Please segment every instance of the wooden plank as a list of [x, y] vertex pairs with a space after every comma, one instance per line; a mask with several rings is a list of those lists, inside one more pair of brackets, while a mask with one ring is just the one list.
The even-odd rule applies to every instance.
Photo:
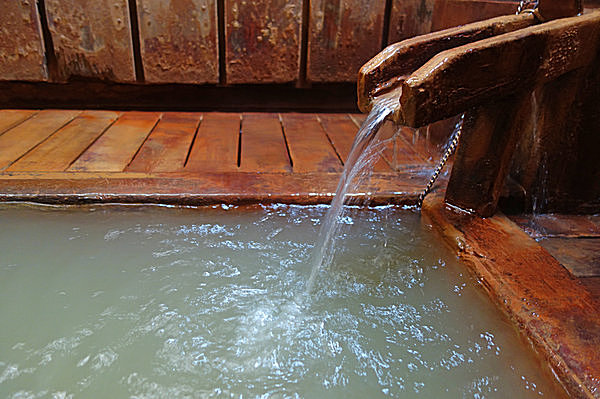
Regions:
[[193, 113], [179, 113], [171, 112], [165, 113], [150, 135], [144, 143], [131, 163], [125, 170], [135, 172], [179, 171], [183, 169], [200, 120], [203, 114]]
[[465, 212], [454, 211], [444, 203], [443, 193], [433, 192], [426, 198], [421, 212], [425, 223], [435, 228], [450, 248], [473, 273], [492, 299], [520, 329], [522, 333], [533, 345], [572, 396], [579, 398], [594, 398], [593, 392], [600, 390], [600, 303], [583, 287], [578, 279], [574, 277], [540, 246], [517, 226], [505, 217], [501, 215], [483, 219]]
[[135, 74], [128, 4], [127, 0], [99, 0], [89, 1], [67, 0], [46, 0], [45, 4], [49, 27], [56, 56], [59, 79], [66, 80], [72, 77], [81, 77], [101, 79], [118, 82], [132, 82], [136, 81]]
[[292, 169], [285, 142], [281, 124], [277, 114], [263, 113], [245, 113], [242, 118], [241, 139], [241, 157], [240, 170], [244, 171], [259, 172], [292, 172]]
[[200, 125], [185, 168], [186, 171], [195, 172], [204, 172], [208, 171], [221, 172], [234, 171], [238, 169], [238, 149], [240, 130], [241, 115], [236, 113], [205, 113]]
[[45, 81], [48, 77], [40, 21], [36, 1], [3, 1], [2, 6], [2, 13], [0, 13], [0, 80], [14, 80]]
[[321, 172], [325, 173], [342, 171], [343, 165], [334, 150], [315, 114], [281, 114], [281, 119], [283, 126], [293, 164], [293, 171], [301, 173], [312, 172]]
[[600, 277], [589, 277], [585, 278], [580, 278], [579, 281], [585, 286], [588, 291], [596, 300], [600, 302]]
[[277, 0], [257, 0], [253, 1], [237, 0], [229, 0], [225, 2], [226, 79], [227, 83], [284, 83], [298, 80], [299, 74], [300, 42], [300, 36], [302, 12], [302, 0], [285, 1]]
[[554, 214], [543, 214], [539, 215], [515, 215], [509, 217], [533, 238], [553, 237], [576, 238], [584, 237], [595, 238], [600, 238], [600, 217], [593, 215], [576, 215]]
[[131, 161], [160, 118], [160, 114], [152, 112], [127, 112], [120, 117], [102, 136], [76, 160], [68, 170], [71, 171], [110, 171], [119, 172], [124, 170]]
[[45, 141], [10, 166], [6, 171], [62, 171], [68, 168], [72, 162], [102, 134], [106, 128], [118, 118], [119, 112], [103, 111], [85, 111], [70, 123], [56, 132]]
[[38, 111], [30, 110], [0, 110], [0, 135], [6, 131], [16, 126], [24, 121], [33, 115]]
[[219, 67], [217, 37], [217, 17], [216, 0], [191, 0], [187, 1], [169, 0], [137, 0], [137, 5], [140, 35], [140, 42], [145, 81], [153, 83], [191, 83], [195, 84], [219, 82]]
[[[337, 137], [337, 142], [343, 145], [344, 149], [343, 152], [348, 154], [340, 158], [346, 162], [356, 135], [363, 122], [359, 122], [361, 118], [357, 118], [354, 116], [350, 116], [350, 120], [354, 125], [354, 131], [347, 129], [345, 120], [342, 118], [339, 119], [333, 123], [324, 122], [325, 129], [328, 134], [332, 134]], [[392, 171], [392, 167], [383, 156], [384, 146], [380, 152], [380, 158], [376, 160], [375, 164], [373, 166], [373, 171], [378, 172], [388, 172]], [[383, 136], [390, 136], [390, 131], [384, 132]], [[334, 144], [335, 142], [330, 135], [330, 138]], [[345, 139], [344, 139], [340, 136], [345, 136]], [[328, 116], [324, 118], [328, 120]]]
[[[237, 172], [171, 173], [142, 173], [120, 172], [111, 173], [101, 172], [14, 173], [7, 175], [0, 174], [0, 201], [24, 201], [57, 204], [110, 203], [152, 203], [182, 205], [196, 205], [266, 203], [319, 204], [330, 203], [339, 180], [339, 173], [260, 173], [235, 171]], [[393, 174], [374, 174], [365, 190], [374, 193], [369, 197], [374, 205], [390, 204], [415, 205], [419, 192], [425, 184], [425, 178], [415, 176], [411, 171], [400, 171]]]
[[435, 0], [393, 0], [390, 18], [390, 26], [388, 39], [388, 43], [394, 43], [415, 36], [425, 34], [431, 32], [433, 13]]
[[600, 10], [581, 16], [561, 19], [526, 28], [441, 52], [432, 58], [402, 83], [401, 104], [398, 121], [409, 126], [418, 127], [444, 118], [462, 113], [466, 110], [489, 101], [523, 92], [537, 84], [547, 83], [567, 73], [589, 65], [595, 59], [600, 41], [598, 26], [600, 22]]
[[383, 1], [369, 2], [358, 0], [312, 0], [310, 4], [310, 18], [307, 79], [314, 82], [328, 82], [355, 81], [358, 71], [362, 65], [381, 50], [385, 4]]
[[539, 240], [540, 245], [545, 249], [557, 260], [575, 276], [580, 277], [600, 277], [600, 239], [596, 238], [572, 238], [554, 237]]
[[34, 116], [0, 136], [0, 170], [4, 169], [51, 135], [56, 131], [68, 123], [80, 113], [80, 111], [45, 110], [40, 112]]
[[[498, 18], [419, 36], [390, 45], [370, 60], [360, 69], [358, 79], [358, 104], [361, 111], [366, 112], [370, 111], [373, 99], [383, 93], [399, 88], [408, 77], [424, 65], [435, 56], [444, 51], [471, 43], [480, 42], [490, 37], [521, 29], [538, 23], [532, 14], [524, 14]], [[401, 115], [393, 115], [397, 117]]]
[[431, 23], [431, 30], [435, 31], [474, 22], [505, 15], [515, 14], [520, 3], [515, 1], [479, 0], [435, 0], [433, 17]]

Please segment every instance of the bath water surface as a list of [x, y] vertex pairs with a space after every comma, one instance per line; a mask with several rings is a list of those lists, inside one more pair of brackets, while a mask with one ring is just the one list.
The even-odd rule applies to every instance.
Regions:
[[561, 398], [561, 389], [548, 377], [527, 346], [464, 269], [435, 239], [416, 213], [398, 208], [354, 209], [343, 217], [345, 225], [332, 264], [320, 271], [310, 296], [305, 291], [311, 269], [310, 258], [326, 207], [267, 206], [188, 209], [117, 207], [66, 209], [2, 206], [0, 215], [0, 398], [161, 398], [260, 397], [353, 398]]

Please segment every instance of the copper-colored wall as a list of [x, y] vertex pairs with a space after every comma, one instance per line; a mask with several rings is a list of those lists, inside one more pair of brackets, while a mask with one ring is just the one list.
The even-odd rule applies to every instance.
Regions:
[[29, 81], [64, 82], [75, 79], [99, 80], [124, 83], [240, 84], [267, 83], [298, 83], [303, 86], [315, 82], [353, 82], [361, 65], [380, 51], [386, 44], [444, 27], [513, 12], [516, 8], [516, 2], [495, 0], [399, 0], [377, 1], [353, 0], [264, 0], [252, 1], [230, 0], [37, 0], [5, 1], [3, 12], [0, 16], [0, 81]]

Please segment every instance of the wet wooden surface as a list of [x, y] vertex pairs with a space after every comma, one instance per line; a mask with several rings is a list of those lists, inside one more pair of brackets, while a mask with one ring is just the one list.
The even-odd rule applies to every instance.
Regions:
[[133, 50], [128, 0], [99, 0], [89, 1], [67, 0], [45, 0], [48, 24], [56, 57], [58, 78], [63, 81], [73, 77], [80, 77], [100, 79], [116, 82], [132, 82], [136, 81], [133, 54]]
[[448, 28], [454, 26], [462, 25], [474, 22], [505, 15], [515, 14], [518, 8], [519, 2], [517, 1], [480, 0], [476, 1], [468, 0], [435, 0], [435, 12], [431, 22], [431, 30], [434, 31]]
[[140, 48], [144, 71], [145, 81], [153, 83], [219, 83], [219, 67], [217, 37], [218, 34], [216, 0], [195, 0], [185, 1], [171, 0], [167, 1], [159, 0], [137, 0], [137, 6], [140, 36]]
[[425, 221], [440, 233], [448, 245], [472, 271], [490, 296], [533, 344], [537, 352], [550, 366], [574, 398], [598, 398], [600, 394], [600, 299], [588, 285], [591, 281], [576, 278], [542, 247], [505, 216], [499, 214], [485, 220], [463, 212], [453, 211], [443, 203], [443, 193], [435, 192], [426, 198], [422, 211]]
[[[180, 204], [263, 202], [319, 203], [330, 202], [359, 125], [365, 117], [351, 114], [277, 113], [206, 113], [114, 111], [38, 111], [0, 110], [0, 200], [24, 200], [54, 203], [105, 202], [141, 202]], [[391, 126], [384, 126], [384, 133], [388, 138], [388, 146], [381, 150], [383, 158], [377, 161], [370, 186], [361, 188], [357, 195], [368, 190], [372, 192], [376, 203], [391, 202], [413, 205], [434, 166], [422, 136], [413, 143]], [[397, 152], [396, 166], [392, 167], [394, 144]]]
[[41, 81], [47, 80], [48, 74], [44, 57], [44, 47], [39, 15], [36, 1], [4, 1], [2, 5], [2, 11], [0, 15], [0, 80], [18, 80]]
[[431, 32], [435, 0], [394, 0], [392, 4], [392, 8], [390, 16], [390, 21], [388, 43], [393, 43], [415, 36]]
[[302, 15], [302, 0], [285, 1], [281, 0], [258, 0], [254, 1], [228, 0], [225, 4], [226, 75], [223, 79], [228, 83], [284, 83], [298, 80], [299, 70]]
[[350, 81], [354, 80], [360, 67], [381, 50], [384, 19], [385, 1], [366, 2], [359, 0], [312, 0], [310, 4], [310, 17], [307, 77], [308, 81], [323, 82]]

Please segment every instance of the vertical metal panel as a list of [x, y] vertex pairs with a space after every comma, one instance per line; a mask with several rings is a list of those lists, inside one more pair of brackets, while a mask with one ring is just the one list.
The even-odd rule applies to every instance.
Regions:
[[138, 15], [141, 51], [145, 80], [154, 83], [219, 83], [219, 73], [217, 35], [217, 19], [216, 0], [136, 0]]
[[226, 66], [226, 83], [283, 83], [297, 81], [299, 76], [300, 36], [302, 12], [302, 0], [258, 0], [254, 1], [234, 0], [225, 0]]
[[376, 1], [368, 2], [360, 0], [313, 0], [310, 4], [310, 24], [307, 77], [309, 81], [318, 82], [330, 82], [355, 81], [360, 67], [381, 50], [385, 1]]
[[17, 80], [40, 81], [47, 80], [48, 75], [44, 55], [44, 49], [40, 22], [35, 0], [13, 0], [2, 2], [2, 11], [0, 15], [0, 80]]
[[46, 0], [46, 6], [48, 23], [51, 34], [58, 65], [58, 74], [60, 79], [64, 80], [74, 77], [80, 77], [100, 79], [119, 82], [135, 82], [135, 74], [131, 36], [131, 30], [127, 0], [99, 0], [89, 1], [67, 0]]

